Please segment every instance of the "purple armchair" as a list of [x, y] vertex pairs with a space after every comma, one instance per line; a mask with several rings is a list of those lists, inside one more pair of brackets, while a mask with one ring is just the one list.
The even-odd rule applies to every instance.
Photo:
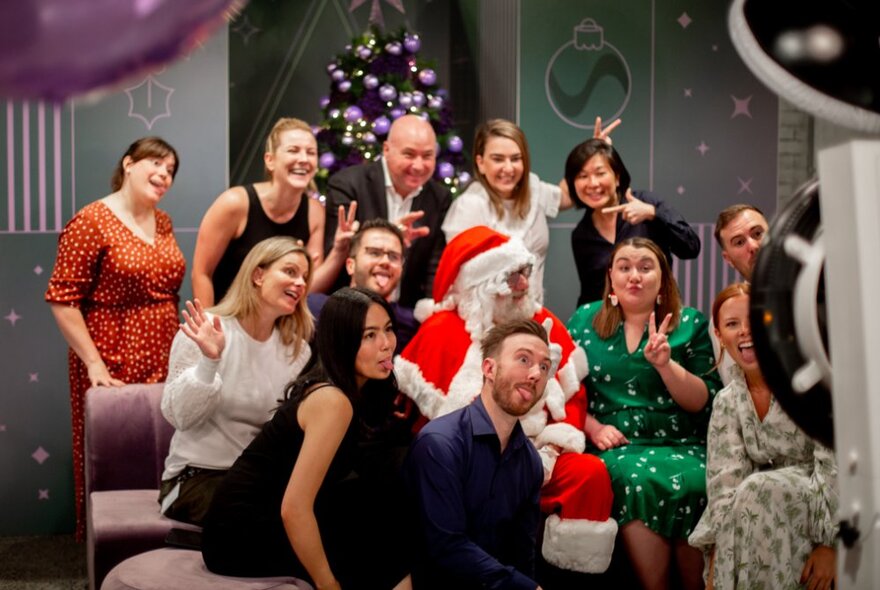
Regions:
[[85, 456], [87, 511], [87, 553], [90, 590], [100, 588], [103, 579], [114, 566], [132, 556], [165, 546], [164, 539], [171, 528], [199, 530], [196, 526], [168, 519], [160, 513], [157, 498], [164, 462], [174, 430], [161, 414], [160, 407], [163, 384], [134, 384], [121, 387], [96, 387], [87, 391], [85, 407]]

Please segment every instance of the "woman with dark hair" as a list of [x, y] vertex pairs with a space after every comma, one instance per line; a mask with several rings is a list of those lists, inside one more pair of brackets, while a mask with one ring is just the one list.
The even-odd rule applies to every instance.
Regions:
[[678, 212], [651, 193], [631, 190], [629, 173], [616, 149], [606, 141], [594, 138], [577, 145], [568, 155], [565, 166], [565, 181], [575, 206], [587, 210], [571, 234], [573, 252], [581, 286], [578, 305], [601, 299], [603, 280], [614, 246], [624, 240], [633, 237], [648, 238], [659, 246], [671, 266], [671, 253], [682, 259], [696, 258], [700, 251], [699, 237]]
[[163, 415], [176, 429], [166, 458], [159, 498], [163, 514], [176, 520], [201, 524], [220, 479], [260, 430], [275, 408], [285, 386], [299, 375], [311, 357], [310, 342], [313, 332], [313, 321], [306, 302], [312, 267], [307, 251], [294, 238], [278, 236], [261, 241], [249, 252], [224, 299], [215, 307], [205, 311], [198, 299], [186, 303], [183, 322], [171, 348], [168, 374], [161, 405]]
[[316, 340], [318, 363], [287, 388], [285, 401], [231, 468], [217, 490], [205, 521], [202, 550], [207, 567], [218, 574], [238, 576], [296, 575], [307, 579], [318, 588], [411, 588], [406, 545], [409, 536], [402, 532], [400, 494], [396, 473], [387, 473], [388, 461], [381, 461], [376, 443], [383, 433], [393, 436], [393, 402], [398, 390], [392, 371], [392, 356], [395, 346], [394, 317], [386, 301], [366, 289], [343, 288], [332, 295], [323, 308]]
[[87, 388], [94, 386], [118, 386], [128, 383], [155, 383], [165, 380], [171, 343], [178, 328], [177, 318], [178, 294], [185, 272], [185, 260], [174, 236], [171, 217], [157, 206], [172, 185], [181, 162], [173, 147], [159, 137], [144, 137], [131, 144], [118, 162], [111, 180], [111, 194], [82, 208], [66, 225], [59, 238], [57, 257], [45, 298], [69, 347], [69, 372], [73, 430], [73, 455], [77, 539], [83, 539], [85, 528], [83, 437], [84, 399]]
[[712, 368], [715, 362], [706, 320], [698, 310], [683, 306], [666, 257], [656, 244], [644, 238], [630, 238], [617, 244], [605, 275], [605, 299], [581, 306], [567, 324], [572, 337], [587, 353], [591, 371], [585, 383], [590, 397], [589, 412], [585, 426], [586, 437], [609, 470], [614, 494], [613, 512], [619, 523], [621, 539], [641, 584], [648, 590], [669, 588], [671, 567], [675, 565], [682, 588], [702, 588], [702, 554], [687, 544], [687, 539], [699, 519], [706, 502], [705, 460], [706, 433], [712, 398], [721, 385]]
[[705, 552], [707, 588], [809, 588], [815, 590], [827, 590], [836, 586], [835, 547], [838, 528], [835, 517], [838, 507], [837, 462], [833, 451], [815, 442], [793, 422], [775, 400], [764, 379], [753, 348], [749, 317], [749, 283], [733, 283], [717, 295], [712, 307], [715, 332], [721, 344], [722, 355], [730, 355], [735, 363], [730, 371], [731, 381], [715, 398], [709, 430], [707, 472], [708, 506], [688, 541]]

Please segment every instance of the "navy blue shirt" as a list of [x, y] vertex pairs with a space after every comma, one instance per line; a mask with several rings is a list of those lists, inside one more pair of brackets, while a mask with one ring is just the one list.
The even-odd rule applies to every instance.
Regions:
[[535, 589], [534, 573], [537, 528], [539, 521], [539, 496], [543, 478], [543, 469], [537, 452], [517, 421], [505, 451], [501, 454], [499, 437], [479, 396], [471, 405], [431, 421], [420, 432], [412, 446], [404, 468], [406, 484], [420, 521], [423, 542], [413, 572], [413, 581], [417, 588], [448, 588]]

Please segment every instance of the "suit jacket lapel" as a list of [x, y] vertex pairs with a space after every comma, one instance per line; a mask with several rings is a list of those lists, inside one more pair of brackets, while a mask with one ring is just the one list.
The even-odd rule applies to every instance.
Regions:
[[377, 210], [376, 217], [387, 219], [388, 215], [387, 197], [385, 183], [383, 166], [381, 161], [377, 161], [371, 166], [370, 173], [371, 190], [373, 194], [377, 196], [376, 206]]

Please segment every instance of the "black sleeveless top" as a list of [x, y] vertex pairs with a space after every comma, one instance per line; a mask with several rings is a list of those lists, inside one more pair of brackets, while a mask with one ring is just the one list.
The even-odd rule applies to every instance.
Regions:
[[246, 224], [241, 236], [230, 241], [212, 276], [215, 304], [219, 302], [229, 289], [244, 259], [254, 245], [265, 239], [276, 236], [289, 236], [302, 240], [304, 244], [308, 241], [310, 234], [308, 218], [308, 197], [304, 192], [299, 206], [293, 217], [285, 223], [276, 223], [267, 217], [253, 184], [245, 186], [248, 197], [248, 214]]

